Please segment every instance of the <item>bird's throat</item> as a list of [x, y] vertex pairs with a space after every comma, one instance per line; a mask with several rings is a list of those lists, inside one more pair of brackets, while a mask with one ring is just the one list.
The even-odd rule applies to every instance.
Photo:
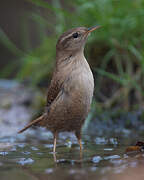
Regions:
[[67, 52], [63, 51], [60, 51], [56, 52], [56, 66], [61, 68], [61, 67], [69, 65], [67, 64], [71, 64], [72, 65], [70, 66], [74, 66], [72, 64], [75, 64], [76, 63], [77, 65], [77, 61], [82, 61], [82, 60], [84, 57], [83, 49], [79, 50], [81, 51], [65, 51]]

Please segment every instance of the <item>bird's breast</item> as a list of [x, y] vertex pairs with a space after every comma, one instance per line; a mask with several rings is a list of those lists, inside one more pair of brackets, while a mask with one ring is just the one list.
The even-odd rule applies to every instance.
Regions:
[[86, 60], [84, 58], [83, 61], [79, 62], [78, 61], [74, 68], [73, 66], [73, 71], [71, 71], [68, 75], [67, 82], [65, 83], [64, 90], [66, 93], [70, 98], [72, 102], [79, 103], [80, 106], [86, 106], [88, 109], [90, 105], [92, 100], [94, 88], [94, 81], [92, 73], [88, 64]]
[[85, 67], [82, 68], [82, 66], [79, 70], [79, 71], [78, 75], [77, 72], [75, 75], [77, 79], [76, 78], [77, 83], [75, 83], [75, 85], [76, 91], [80, 93], [82, 97], [82, 100], [85, 101], [87, 102], [85, 103], [91, 104], [94, 88], [94, 81], [92, 73], [90, 69], [91, 68]]

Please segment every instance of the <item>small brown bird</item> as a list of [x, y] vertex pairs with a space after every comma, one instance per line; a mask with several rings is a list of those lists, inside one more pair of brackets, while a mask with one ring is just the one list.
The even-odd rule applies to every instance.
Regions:
[[85, 43], [90, 32], [91, 32], [99, 28], [101, 26], [94, 26], [96, 27], [88, 28], [82, 27], [74, 28], [62, 34], [59, 39], [56, 46], [56, 63], [52, 79], [50, 85], [48, 89], [46, 110], [44, 114], [29, 124], [23, 129], [19, 133], [24, 131], [33, 125], [43, 126], [51, 130], [54, 136], [54, 140], [53, 153], [56, 149], [56, 140], [58, 132], [66, 131], [70, 131], [74, 132], [78, 140], [80, 147], [80, 151], [82, 150], [81, 137], [81, 129], [85, 119], [87, 117], [90, 107], [93, 95], [94, 86], [94, 82], [92, 73], [83, 53]]

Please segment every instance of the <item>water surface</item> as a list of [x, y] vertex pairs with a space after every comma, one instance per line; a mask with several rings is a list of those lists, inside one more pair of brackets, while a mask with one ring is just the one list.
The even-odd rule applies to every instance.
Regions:
[[4, 137], [0, 139], [0, 174], [1, 180], [8, 180], [6, 179], [15, 180], [23, 179], [32, 180], [39, 179], [41, 180], [46, 179], [53, 180], [57, 179], [61, 180], [66, 179], [98, 179], [103, 180], [119, 178], [123, 178], [124, 179], [128, 172], [133, 173], [140, 174], [136, 171], [141, 170], [141, 166], [144, 162], [144, 158], [143, 153], [139, 153], [131, 155], [127, 155], [125, 151], [127, 147], [137, 141], [138, 134], [136, 139], [129, 137], [133, 136], [120, 136], [116, 134], [115, 135], [105, 134], [105, 136], [89, 135], [88, 131], [83, 134], [83, 153], [82, 158], [80, 157], [79, 148], [77, 141], [74, 135], [68, 133], [60, 134], [57, 145], [57, 152], [55, 156], [52, 152], [53, 145], [52, 142], [52, 134], [46, 131], [44, 132], [37, 130], [33, 130], [21, 135], [16, 135], [12, 137]]

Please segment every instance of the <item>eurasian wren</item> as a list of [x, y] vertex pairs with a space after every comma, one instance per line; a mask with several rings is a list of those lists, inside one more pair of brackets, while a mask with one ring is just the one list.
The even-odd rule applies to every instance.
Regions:
[[48, 89], [46, 110], [45, 110], [44, 114], [29, 124], [23, 129], [19, 133], [24, 131], [33, 125], [43, 126], [51, 130], [54, 136], [54, 141], [53, 152], [55, 152], [56, 146], [56, 140], [58, 132], [66, 131], [70, 131], [74, 132], [78, 140], [80, 147], [80, 151], [82, 150], [81, 137], [81, 129], [86, 117], [87, 117], [90, 107], [93, 95], [94, 86], [94, 82], [92, 73], [83, 53], [85, 43], [87, 39], [89, 33], [100, 27], [95, 25], [95, 27], [89, 28], [82, 27], [74, 28], [62, 34], [59, 39], [56, 46], [56, 63], [52, 78], [50, 85]]

